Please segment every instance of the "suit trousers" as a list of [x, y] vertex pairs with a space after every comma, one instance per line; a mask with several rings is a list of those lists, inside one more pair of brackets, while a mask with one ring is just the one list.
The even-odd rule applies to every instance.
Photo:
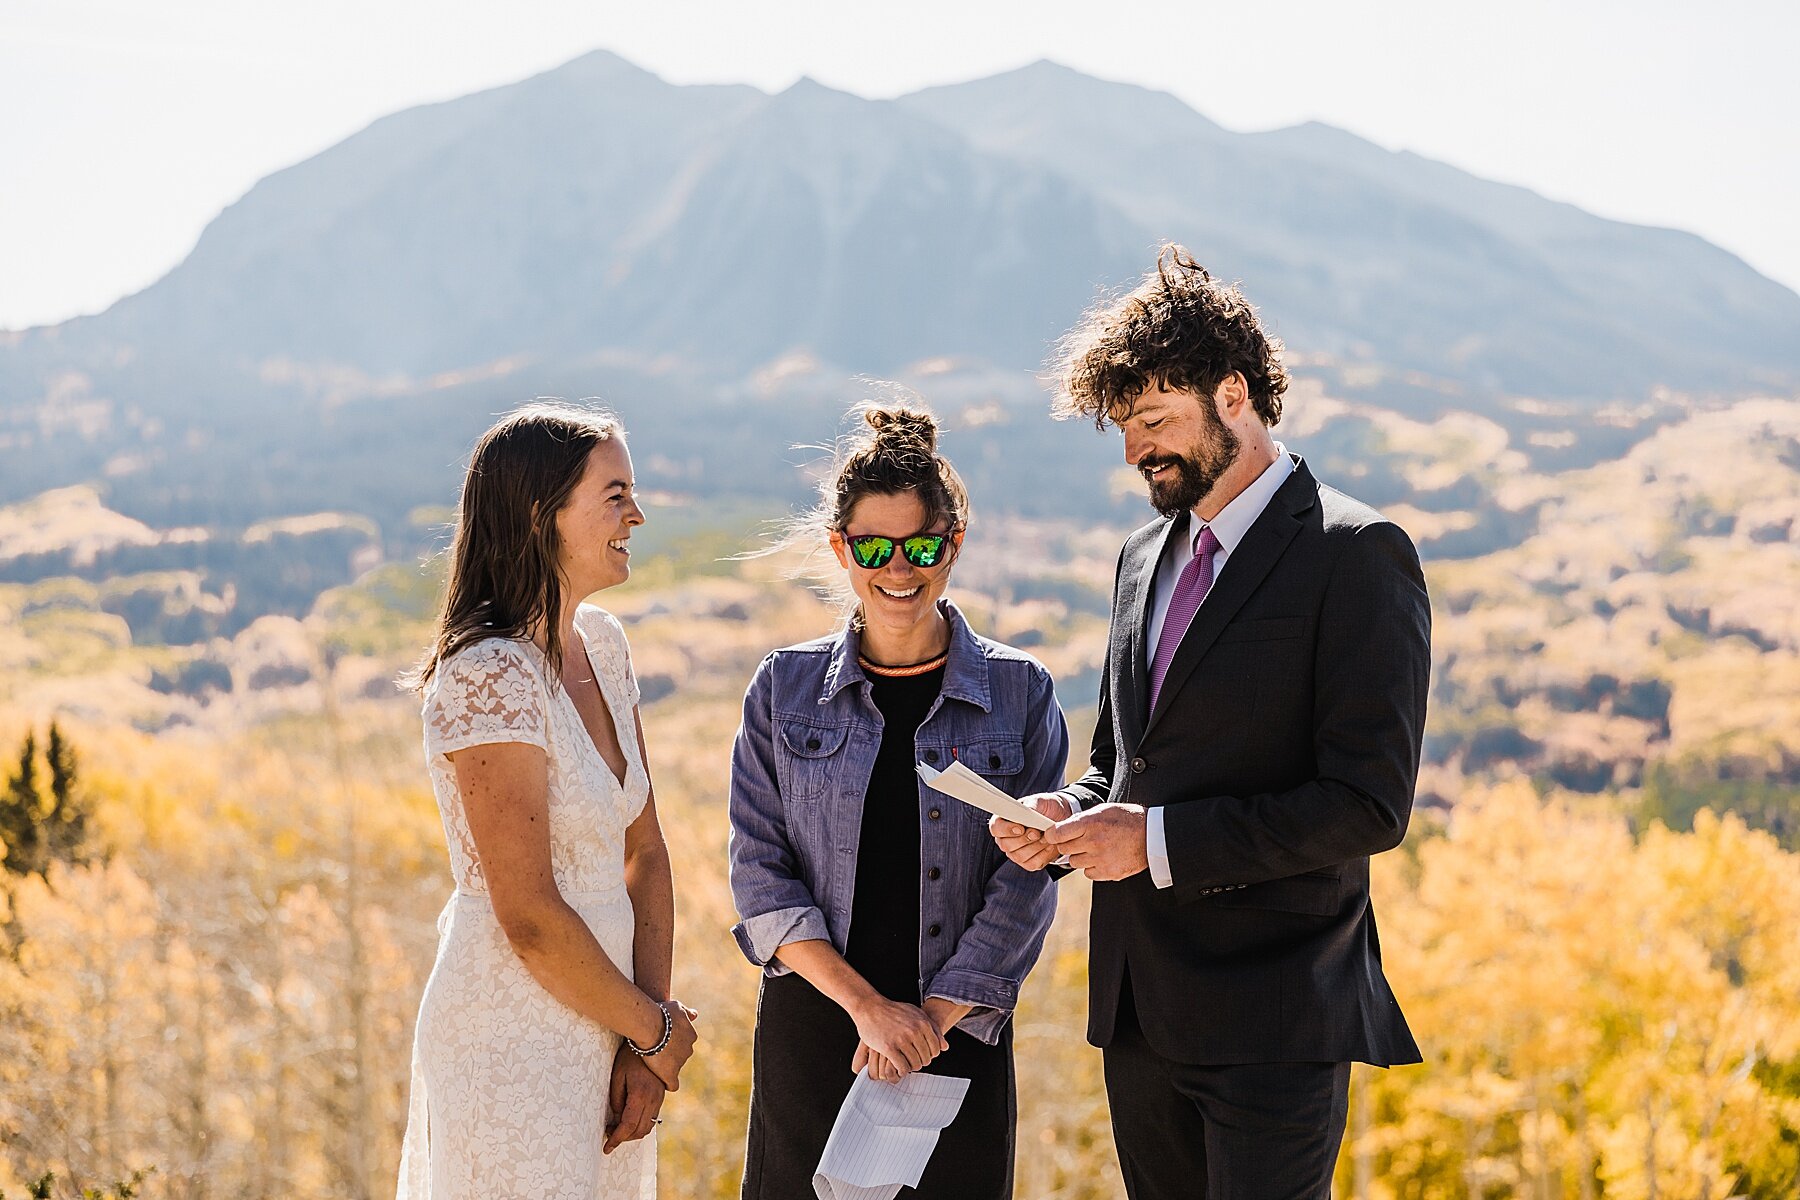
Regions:
[[1127, 976], [1113, 1041], [1102, 1052], [1115, 1143], [1129, 1200], [1328, 1200], [1347, 1115], [1350, 1063], [1275, 1063], [1199, 1066], [1167, 1060], [1150, 1048], [1139, 1025]]

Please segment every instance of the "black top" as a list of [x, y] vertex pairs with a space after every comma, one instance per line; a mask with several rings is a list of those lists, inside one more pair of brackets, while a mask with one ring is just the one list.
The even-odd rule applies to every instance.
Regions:
[[[873, 698], [884, 719], [883, 734], [864, 804], [846, 959], [881, 995], [904, 1003], [921, 1004], [919, 977], [922, 806], [915, 764], [917, 731], [940, 692], [945, 673], [943, 667], [914, 677], [871, 676]], [[860, 1038], [850, 1016], [797, 973], [763, 980], [753, 1051], [752, 1096], [742, 1200], [788, 1200], [812, 1194], [812, 1176], [853, 1078], [849, 1065]], [[992, 1047], [956, 1028], [947, 1036], [950, 1044], [925, 1070], [971, 1080], [960, 1114], [943, 1132], [917, 1189], [903, 1189], [903, 1195], [921, 1200], [1008, 1200], [1012, 1197], [1016, 1094], [1012, 1063], [1012, 1026], [1007, 1024]]]
[[920, 1004], [919, 973], [921, 842], [920, 784], [916, 769], [916, 734], [941, 689], [946, 670], [940, 668], [911, 677], [870, 676], [873, 698], [885, 721], [882, 738], [864, 802], [852, 910], [845, 958], [879, 993], [892, 1000]]

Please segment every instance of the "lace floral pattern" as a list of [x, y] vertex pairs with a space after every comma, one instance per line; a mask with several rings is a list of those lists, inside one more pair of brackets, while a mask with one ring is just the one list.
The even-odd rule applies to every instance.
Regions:
[[553, 875], [564, 897], [588, 924], [612, 961], [629, 974], [633, 959], [634, 912], [623, 882], [624, 831], [642, 810], [650, 791], [633, 720], [638, 693], [623, 629], [608, 612], [582, 605], [576, 623], [628, 764], [622, 784], [600, 754], [573, 704], [534, 645], [493, 638], [469, 646], [442, 664], [426, 694], [423, 716], [426, 759], [445, 830], [455, 891], [440, 920], [438, 958], [422, 999], [415, 1039], [411, 1106], [397, 1194], [400, 1200], [563, 1200], [652, 1200], [656, 1192], [654, 1135], [602, 1156], [610, 1073], [620, 1037], [559, 1003], [532, 978], [505, 939], [486, 897], [487, 884], [460, 799], [449, 754], [480, 744], [520, 741], [546, 750]]

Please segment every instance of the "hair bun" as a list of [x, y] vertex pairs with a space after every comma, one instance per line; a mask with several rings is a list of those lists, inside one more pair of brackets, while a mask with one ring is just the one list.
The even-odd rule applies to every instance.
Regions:
[[936, 419], [930, 413], [904, 408], [883, 408], [870, 406], [862, 413], [866, 424], [874, 431], [876, 444], [884, 449], [906, 449], [917, 450], [929, 455], [935, 453], [939, 428]]

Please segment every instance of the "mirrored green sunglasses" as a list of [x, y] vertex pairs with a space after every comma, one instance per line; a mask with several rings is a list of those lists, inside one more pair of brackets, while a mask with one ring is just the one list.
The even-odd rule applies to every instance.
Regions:
[[917, 534], [899, 541], [882, 535], [864, 535], [846, 538], [854, 562], [862, 568], [873, 570], [886, 566], [893, 557], [897, 544], [906, 561], [919, 568], [931, 568], [941, 563], [950, 540], [950, 534]]

